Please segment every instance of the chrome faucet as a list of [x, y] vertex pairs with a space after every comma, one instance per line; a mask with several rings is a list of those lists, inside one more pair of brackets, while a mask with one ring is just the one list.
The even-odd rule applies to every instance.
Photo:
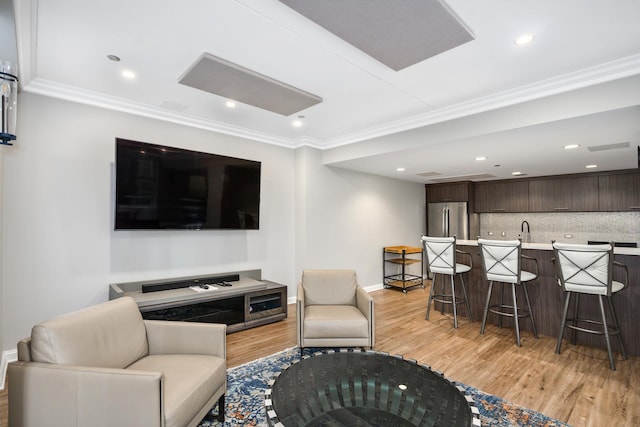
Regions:
[[[530, 226], [528, 222], [529, 221], [524, 220], [521, 224], [521, 234], [520, 234], [522, 242], [530, 242]], [[525, 230], [525, 223], [526, 225], [526, 233]]]

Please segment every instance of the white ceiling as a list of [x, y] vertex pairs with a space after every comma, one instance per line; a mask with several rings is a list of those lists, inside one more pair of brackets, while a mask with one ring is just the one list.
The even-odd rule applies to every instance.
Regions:
[[[508, 179], [516, 169], [531, 176], [585, 172], [585, 164], [597, 164], [600, 170], [636, 168], [640, 131], [640, 0], [537, 0], [523, 3], [510, 0], [447, 0], [447, 4], [472, 32], [476, 39], [398, 72], [390, 69], [276, 0], [191, 0], [184, 2], [161, 0], [14, 0], [21, 82], [23, 90], [180, 123], [293, 148], [306, 145], [324, 150], [325, 164], [419, 182], [432, 182], [416, 174], [434, 172], [437, 179], [482, 174]], [[205, 52], [322, 97], [323, 102], [287, 117], [241, 103], [233, 110], [225, 106], [226, 99], [177, 83], [180, 77]], [[587, 147], [627, 142], [629, 148], [592, 152]], [[535, 40], [527, 46], [516, 46], [513, 39], [524, 33], [535, 33]], [[129, 81], [120, 75], [126, 68], [137, 76]], [[561, 150], [568, 143], [582, 144], [576, 151]], [[299, 114], [304, 116], [302, 127], [291, 126]], [[120, 56], [120, 63], [106, 59], [109, 54]], [[484, 162], [473, 161], [480, 154], [489, 158]]]

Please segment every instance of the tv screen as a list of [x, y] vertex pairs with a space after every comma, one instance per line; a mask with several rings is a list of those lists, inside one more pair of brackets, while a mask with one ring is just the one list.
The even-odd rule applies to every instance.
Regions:
[[116, 138], [116, 181], [115, 230], [163, 229], [259, 229], [260, 182], [261, 162]]

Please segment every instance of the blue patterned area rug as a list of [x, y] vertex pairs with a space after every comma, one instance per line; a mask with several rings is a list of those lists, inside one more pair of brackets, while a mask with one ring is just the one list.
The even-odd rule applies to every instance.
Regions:
[[[295, 347], [237, 367], [232, 368], [227, 371], [227, 384], [225, 419], [224, 426], [267, 426], [264, 402], [264, 392], [267, 387], [267, 383], [275, 374], [301, 358], [300, 348]], [[568, 424], [550, 418], [542, 414], [505, 401], [498, 397], [484, 393], [479, 390], [461, 383], [456, 383], [464, 388], [473, 399], [480, 412], [482, 426], [499, 427], [515, 427], [519, 426], [534, 427], [568, 427]], [[212, 427], [221, 425], [212, 415], [206, 417], [198, 427]], [[310, 355], [317, 350], [306, 348], [302, 350], [304, 355]], [[217, 413], [217, 407], [214, 407], [212, 413]]]

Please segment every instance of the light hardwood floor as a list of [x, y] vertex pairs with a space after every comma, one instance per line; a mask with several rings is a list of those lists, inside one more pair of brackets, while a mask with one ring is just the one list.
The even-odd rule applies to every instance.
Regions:
[[[555, 355], [555, 339], [550, 337], [534, 338], [529, 332], [523, 332], [522, 348], [516, 347], [513, 329], [488, 326], [484, 336], [479, 335], [480, 323], [462, 319], [457, 330], [453, 328], [451, 316], [432, 309], [430, 322], [425, 320], [427, 290], [416, 288], [405, 294], [396, 290], [383, 290], [372, 292], [376, 305], [376, 349], [414, 359], [444, 373], [448, 378], [468, 384], [484, 391], [566, 422], [573, 426], [640, 426], [640, 358], [634, 357], [624, 361], [617, 355], [617, 371], [609, 371], [606, 351], [564, 343], [562, 355]], [[289, 305], [289, 317], [281, 322], [227, 335], [228, 366], [233, 367], [296, 345], [295, 318], [295, 305]], [[7, 426], [7, 388], [0, 393], [0, 427]]]

